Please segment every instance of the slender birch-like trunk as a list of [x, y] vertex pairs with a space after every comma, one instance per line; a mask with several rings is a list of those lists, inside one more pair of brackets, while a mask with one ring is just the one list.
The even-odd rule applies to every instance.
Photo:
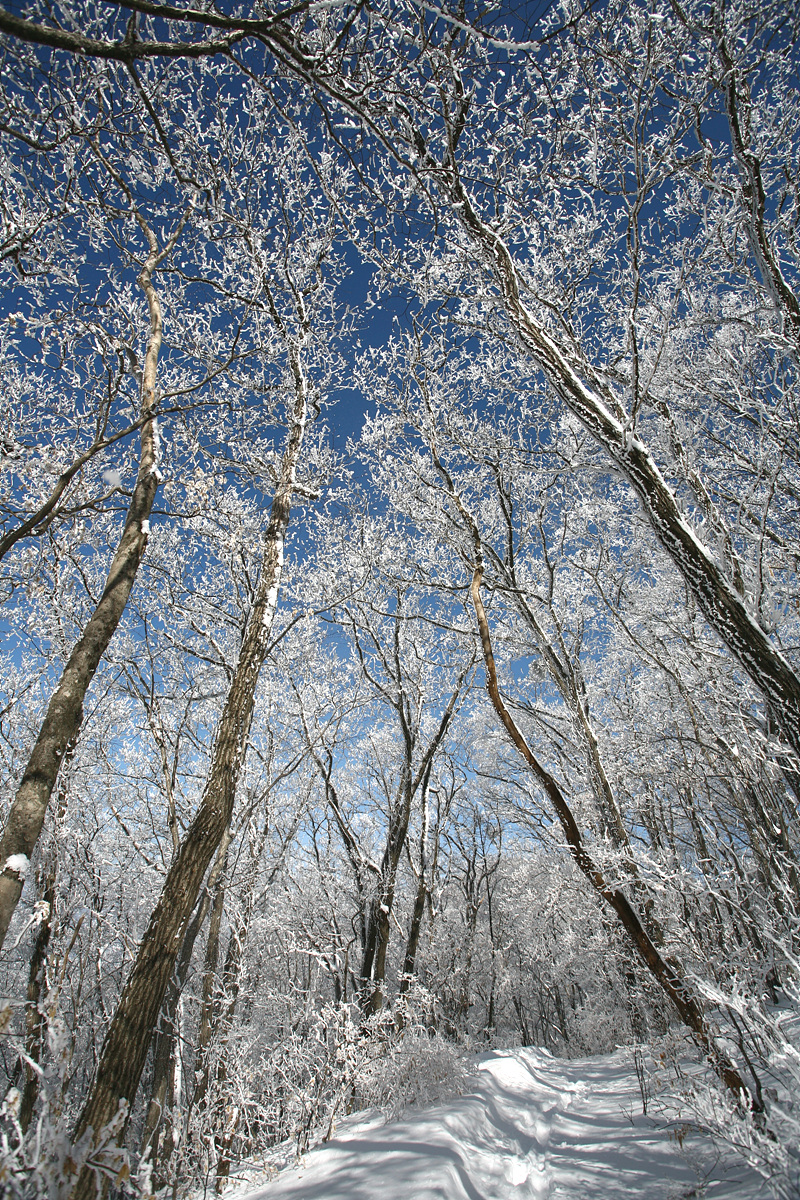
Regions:
[[42, 829], [47, 809], [67, 748], [76, 740], [82, 720], [84, 699], [101, 660], [117, 628], [128, 601], [147, 544], [150, 515], [160, 479], [158, 430], [155, 416], [157, 369], [163, 331], [162, 304], [153, 282], [153, 274], [174, 248], [188, 215], [188, 210], [164, 247], [160, 248], [155, 234], [134, 207], [133, 213], [148, 241], [149, 251], [138, 280], [148, 303], [150, 330], [141, 382], [140, 409], [141, 426], [139, 468], [123, 531], [110, 567], [103, 593], [69, 658], [49, 705], [11, 808], [0, 841], [0, 948], [4, 940], [21, 894], [30, 859]]

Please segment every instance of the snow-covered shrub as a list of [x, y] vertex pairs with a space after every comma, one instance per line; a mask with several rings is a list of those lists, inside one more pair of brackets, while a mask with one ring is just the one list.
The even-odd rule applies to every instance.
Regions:
[[422, 985], [417, 984], [399, 999], [396, 1012], [375, 1019], [372, 1051], [362, 1063], [356, 1075], [356, 1097], [360, 1108], [379, 1107], [390, 1118], [398, 1117], [406, 1108], [432, 1105], [462, 1092], [469, 1086], [471, 1067], [465, 1047], [442, 1035], [434, 1027], [435, 999]]
[[[53, 1070], [44, 1070], [29, 1058], [20, 1039], [10, 1035], [8, 1039], [9, 1049], [39, 1075], [40, 1104], [38, 1114], [25, 1131], [20, 1123], [21, 1091], [15, 1086], [10, 1087], [0, 1107], [0, 1194], [20, 1200], [42, 1196], [56, 1195], [63, 1178], [63, 1168], [70, 1149], [67, 1123], [64, 1118], [60, 1095], [60, 1077], [53, 1078]], [[49, 1013], [47, 1030], [50, 1054], [63, 1069], [56, 1075], [63, 1077], [63, 1070], [66, 1065], [64, 1051], [66, 1040], [63, 1023], [54, 1011]], [[6, 1033], [12, 1014], [12, 1007], [7, 1003], [0, 1014], [0, 1028]]]
[[735, 1039], [724, 1039], [727, 1049], [747, 1070], [746, 1074], [764, 1111], [755, 1115], [744, 1106], [739, 1106], [710, 1073], [686, 1081], [683, 1098], [686, 1108], [718, 1144], [731, 1148], [761, 1175], [776, 1200], [800, 1200], [800, 986], [796, 979], [783, 985], [785, 1000], [779, 1005], [765, 1005], [741, 990], [734, 990], [724, 996], [715, 989], [703, 988], [730, 1016], [729, 1032], [735, 1033]]
[[[91, 1153], [91, 1130], [74, 1144], [71, 1140], [72, 1115], [65, 1109], [64, 1098], [70, 1061], [70, 1037], [60, 1012], [58, 994], [56, 989], [43, 1000], [41, 1011], [46, 1023], [47, 1053], [44, 1067], [34, 1062], [26, 1053], [22, 1042], [13, 1037], [8, 1040], [9, 1048], [39, 1076], [39, 1101], [32, 1121], [24, 1130], [20, 1120], [22, 1093], [15, 1085], [8, 1090], [0, 1108], [0, 1195], [11, 1200], [54, 1200], [67, 1194], [85, 1164], [100, 1177], [125, 1187], [129, 1178], [128, 1154], [117, 1143], [117, 1135], [127, 1116], [127, 1104], [123, 1102], [117, 1115], [104, 1129], [96, 1149]], [[0, 1030], [9, 1021], [10, 1005], [0, 1011]]]
[[414, 988], [399, 1007], [364, 1020], [356, 1005], [330, 1003], [271, 1030], [274, 1039], [268, 1044], [240, 1036], [226, 1042], [224, 1071], [211, 1066], [209, 1091], [192, 1115], [180, 1162], [173, 1161], [170, 1168], [184, 1181], [191, 1175], [197, 1184], [219, 1172], [219, 1161], [226, 1160], [225, 1177], [235, 1177], [237, 1161], [257, 1159], [281, 1143], [301, 1154], [333, 1135], [340, 1119], [366, 1109], [381, 1109], [387, 1117], [397, 1116], [405, 1107], [433, 1104], [464, 1089], [469, 1083], [469, 1063], [464, 1049], [430, 1028], [432, 998], [422, 988]]
[[390, 1119], [397, 1117], [407, 1108], [433, 1105], [462, 1092], [470, 1085], [470, 1063], [463, 1049], [441, 1035], [412, 1027], [386, 1045], [384, 1053], [368, 1061], [359, 1073], [358, 1095], [363, 1107], [380, 1107]]

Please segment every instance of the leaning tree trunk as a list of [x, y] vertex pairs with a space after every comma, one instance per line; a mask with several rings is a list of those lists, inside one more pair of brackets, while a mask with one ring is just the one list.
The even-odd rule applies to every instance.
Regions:
[[469, 97], [460, 89], [456, 98], [456, 114], [448, 129], [451, 148], [442, 167], [427, 153], [421, 133], [417, 135], [417, 150], [435, 177], [460, 224], [496, 278], [505, 311], [522, 344], [531, 355], [563, 402], [608, 454], [636, 492], [656, 536], [684, 578], [709, 623], [765, 697], [779, 720], [783, 734], [800, 759], [800, 680], [790, 664], [757, 623], [681, 511], [676, 498], [649, 451], [628, 421], [613, 393], [591, 367], [577, 345], [561, 346], [523, 303], [518, 272], [509, 249], [500, 236], [482, 220], [460, 176], [454, 153], [469, 110]]
[[148, 1155], [153, 1166], [157, 1166], [159, 1133], [166, 1106], [172, 1060], [176, 1044], [176, 1024], [178, 1003], [187, 979], [194, 946], [211, 907], [211, 898], [224, 867], [231, 834], [230, 826], [223, 837], [203, 893], [184, 935], [180, 954], [169, 983], [159, 1020], [153, 1039], [153, 1080], [141, 1140], [141, 1153]]
[[484, 568], [479, 561], [474, 570], [470, 590], [478, 624], [486, 669], [487, 688], [493, 707], [522, 757], [543, 788], [559, 820], [571, 855], [592, 888], [613, 911], [651, 974], [671, 1002], [721, 1080], [739, 1102], [745, 1095], [754, 1111], [760, 1106], [734, 1065], [722, 1057], [706, 1024], [701, 1001], [690, 984], [660, 953], [632, 905], [621, 890], [608, 883], [585, 847], [579, 828], [567, 801], [556, 781], [539, 762], [505, 706], [500, 693], [487, 619], [480, 592]]
[[149, 244], [149, 253], [138, 279], [145, 294], [149, 308], [150, 331], [142, 378], [140, 404], [141, 434], [139, 468], [124, 528], [110, 567], [104, 591], [68, 661], [50, 703], [9, 813], [0, 844], [0, 948], [3, 943], [20, 897], [30, 858], [42, 829], [46, 812], [67, 748], [76, 740], [83, 716], [83, 701], [96, 671], [125, 610], [147, 544], [150, 515], [161, 475], [158, 466], [158, 436], [155, 414], [157, 368], [163, 329], [161, 302], [152, 282], [153, 273], [173, 249], [185, 222], [184, 217], [163, 249], [159, 249], [155, 235], [137, 212], [136, 216]]
[[499, 687], [488, 622], [481, 594], [484, 566], [481, 536], [475, 520], [454, 487], [452, 479], [440, 460], [435, 445], [431, 449], [437, 469], [447, 484], [449, 494], [463, 521], [472, 544], [473, 572], [470, 587], [470, 594], [477, 621], [486, 672], [486, 687], [495, 711], [519, 753], [547, 795], [562, 828], [572, 858], [595, 892], [613, 911], [651, 975], [672, 1004], [721, 1080], [739, 1102], [746, 1096], [753, 1111], [760, 1111], [760, 1101], [746, 1086], [738, 1070], [720, 1052], [706, 1023], [701, 1000], [676, 966], [664, 959], [644, 923], [624, 893], [607, 880], [585, 846], [579, 827], [567, 800], [557, 782], [538, 760], [503, 702]]
[[[91, 1129], [92, 1155], [119, 1142], [136, 1094], [151, 1038], [182, 940], [184, 928], [193, 910], [207, 870], [231, 820], [238, 781], [243, 768], [259, 675], [268, 651], [281, 582], [285, 535], [290, 515], [297, 468], [307, 420], [308, 393], [297, 340], [287, 340], [295, 397], [289, 435], [271, 508], [257, 593], [217, 732], [210, 771], [198, 811], [173, 860], [104, 1041], [91, 1089], [76, 1125], [73, 1139], [76, 1143]], [[72, 1200], [95, 1200], [97, 1171], [85, 1165], [71, 1193]], [[111, 1135], [103, 1131], [116, 1118]]]

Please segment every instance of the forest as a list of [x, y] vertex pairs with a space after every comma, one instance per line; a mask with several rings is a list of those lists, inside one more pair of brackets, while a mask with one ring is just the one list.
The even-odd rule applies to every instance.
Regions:
[[285, 1141], [303, 1153], [354, 1111], [430, 1100], [456, 1086], [468, 1050], [533, 1045], [567, 1057], [647, 1045], [698, 1064], [685, 1100], [696, 1122], [754, 1166], [778, 1200], [800, 1197], [800, 104], [797, 12], [783, 0], [560, 0], [517, 7], [452, 0], [12, 0], [0, 12], [0, 571], [3, 676], [0, 685], [0, 1192], [11, 1197], [179, 1197], [224, 1191], [241, 1162]]

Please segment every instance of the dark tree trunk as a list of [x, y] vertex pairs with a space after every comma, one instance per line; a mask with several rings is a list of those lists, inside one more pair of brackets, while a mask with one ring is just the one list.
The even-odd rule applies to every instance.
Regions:
[[424, 914], [428, 893], [425, 879], [421, 872], [418, 884], [405, 952], [402, 977], [400, 982], [399, 991], [401, 995], [408, 991], [415, 972], [415, 965]]
[[[555, 780], [538, 761], [507, 709], [500, 694], [487, 619], [480, 593], [483, 571], [479, 564], [474, 570], [471, 586], [471, 594], [479, 628], [487, 677], [487, 689], [494, 708], [515, 746], [543, 788], [559, 820], [573, 859], [594, 890], [614, 912], [644, 963], [673, 1005], [683, 1022], [692, 1032], [698, 1044], [720, 1078], [739, 1103], [742, 1096], [747, 1096], [754, 1111], [759, 1108], [757, 1097], [746, 1086], [737, 1068], [721, 1056], [706, 1024], [701, 1003], [693, 988], [659, 952], [635, 910], [622, 891], [608, 884], [586, 849], [577, 823], [563, 793]], [[472, 530], [477, 555], [480, 551], [480, 543], [473, 522]]]
[[187, 929], [176, 966], [168, 986], [158, 1025], [153, 1037], [153, 1078], [150, 1100], [145, 1118], [141, 1142], [142, 1155], [149, 1152], [152, 1165], [157, 1167], [160, 1126], [165, 1117], [169, 1083], [176, 1046], [176, 1023], [178, 1003], [186, 982], [194, 947], [211, 906], [211, 896], [223, 870], [231, 834], [228, 826], [205, 888]]
[[[278, 484], [273, 498], [257, 592], [216, 736], [210, 772], [197, 813], [174, 858], [109, 1027], [90, 1091], [73, 1134], [76, 1142], [91, 1128], [95, 1153], [102, 1146], [108, 1124], [118, 1116], [122, 1103], [132, 1108], [152, 1035], [189, 921], [209, 866], [231, 821], [238, 782], [243, 767], [259, 675], [269, 646], [282, 575], [284, 543], [307, 416], [307, 389], [297, 347], [291, 343], [289, 357], [295, 384], [295, 408]], [[96, 1200], [96, 1174], [89, 1164], [82, 1169], [71, 1194], [72, 1200]], [[112, 1138], [117, 1144], [125, 1131], [126, 1116]]]
[[[40, 1064], [46, 1033], [46, 1019], [41, 1007], [44, 988], [47, 956], [55, 911], [56, 895], [57, 861], [54, 854], [45, 872], [41, 901], [48, 907], [37, 932], [30, 963], [25, 1016], [25, 1047], [28, 1058], [36, 1064]], [[39, 1074], [26, 1062], [24, 1068], [24, 1083], [19, 1113], [19, 1123], [23, 1133], [28, 1130], [39, 1091]]]

